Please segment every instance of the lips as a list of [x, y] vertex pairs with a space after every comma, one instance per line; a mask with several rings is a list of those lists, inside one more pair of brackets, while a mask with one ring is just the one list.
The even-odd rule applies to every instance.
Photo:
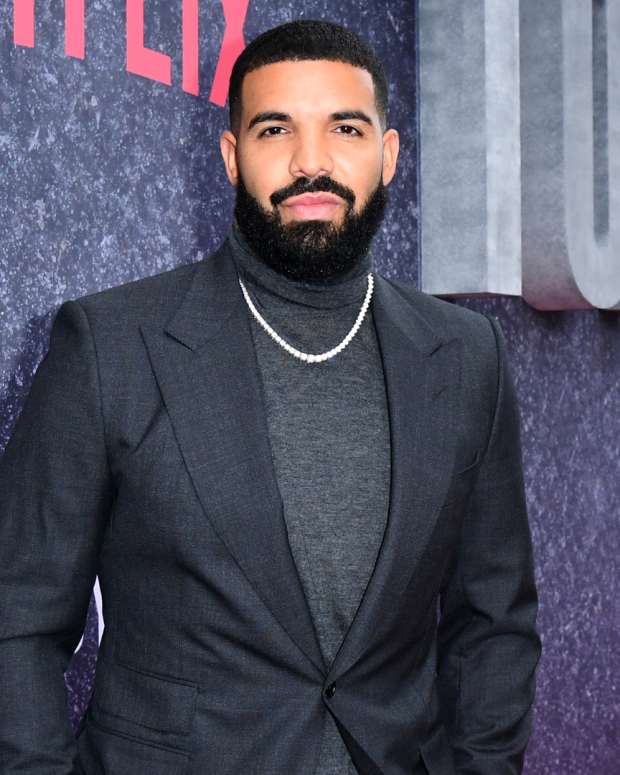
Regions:
[[286, 206], [314, 206], [330, 204], [339, 204], [343, 201], [337, 196], [330, 193], [319, 192], [317, 193], [311, 193], [289, 198], [282, 203]]

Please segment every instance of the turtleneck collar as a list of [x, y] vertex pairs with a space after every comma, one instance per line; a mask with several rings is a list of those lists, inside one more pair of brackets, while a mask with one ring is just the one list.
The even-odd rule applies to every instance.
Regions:
[[373, 261], [370, 249], [357, 265], [339, 278], [312, 283], [293, 280], [277, 272], [267, 265], [257, 256], [249, 245], [239, 227], [234, 217], [228, 236], [236, 269], [243, 279], [249, 280], [279, 296], [302, 305], [318, 308], [334, 308], [362, 301], [368, 289], [368, 273], [373, 271]]

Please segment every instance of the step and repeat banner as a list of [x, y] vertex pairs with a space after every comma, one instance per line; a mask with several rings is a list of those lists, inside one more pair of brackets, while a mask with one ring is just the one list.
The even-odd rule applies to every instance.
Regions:
[[[400, 132], [400, 154], [385, 221], [373, 244], [376, 270], [459, 304], [496, 315], [505, 334], [521, 408], [523, 455], [540, 599], [539, 628], [543, 642], [533, 732], [525, 763], [528, 775], [617, 774], [620, 755], [620, 573], [620, 245], [618, 232], [620, 165], [620, 10], [612, 2], [471, 0], [437, 0], [266, 2], [262, 0], [17, 0], [5, 4], [0, 16], [0, 453], [10, 436], [37, 367], [48, 348], [50, 323], [63, 301], [202, 259], [217, 247], [230, 227], [234, 198], [220, 155], [219, 136], [228, 125], [227, 85], [233, 63], [248, 41], [270, 27], [298, 18], [322, 18], [346, 25], [368, 40], [384, 63], [390, 84], [389, 125]], [[89, 700], [100, 640], [105, 626], [98, 583], [93, 591], [83, 636], [66, 675], [70, 719], [76, 728]]]

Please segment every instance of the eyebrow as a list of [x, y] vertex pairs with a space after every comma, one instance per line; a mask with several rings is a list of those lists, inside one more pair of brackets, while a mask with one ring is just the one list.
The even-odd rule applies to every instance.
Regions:
[[[289, 114], [272, 111], [267, 111], [258, 114], [253, 117], [249, 123], [248, 127], [248, 131], [252, 129], [258, 123], [273, 121], [284, 122], [291, 122], [292, 118]], [[329, 117], [330, 121], [359, 120], [364, 122], [372, 126], [373, 124], [372, 120], [365, 112], [358, 110], [348, 110], [332, 113]]]

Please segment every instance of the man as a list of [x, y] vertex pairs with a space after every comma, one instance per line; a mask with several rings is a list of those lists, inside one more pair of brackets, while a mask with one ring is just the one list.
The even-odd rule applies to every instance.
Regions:
[[[387, 86], [381, 65], [366, 44], [336, 24], [308, 20], [283, 25], [253, 40], [235, 64], [230, 86], [230, 128], [220, 138], [226, 173], [237, 192], [233, 226], [221, 247], [205, 260], [61, 304], [49, 345], [0, 466], [0, 686], [0, 769], [2, 773], [152, 775], [347, 775], [455, 775], [512, 775], [521, 771], [530, 729], [540, 642], [535, 626], [537, 600], [521, 463], [518, 409], [502, 334], [496, 320], [386, 279], [374, 270], [369, 246], [381, 222], [398, 157], [398, 132], [386, 128]], [[67, 721], [63, 673], [80, 637], [95, 576], [101, 583], [105, 620], [92, 701], [75, 742]]]

